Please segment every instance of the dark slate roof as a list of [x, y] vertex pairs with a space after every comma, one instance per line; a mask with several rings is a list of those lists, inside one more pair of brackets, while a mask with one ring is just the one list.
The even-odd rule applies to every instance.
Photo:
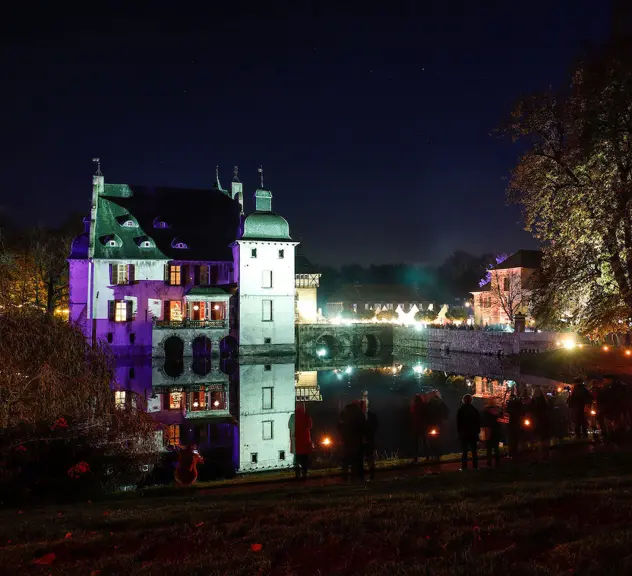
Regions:
[[[217, 187], [205, 190], [109, 184], [105, 184], [103, 193], [98, 201], [94, 258], [133, 259], [160, 259], [216, 261], [232, 261], [232, 253], [229, 245], [235, 241], [240, 223], [240, 205]], [[112, 236], [121, 246], [113, 247], [107, 246], [107, 240]], [[128, 217], [139, 226], [127, 227], [122, 225]], [[168, 228], [154, 227], [157, 221], [167, 222]], [[141, 248], [141, 242], [150, 239], [151, 248]], [[177, 243], [183, 243], [188, 248], [176, 248]]]
[[519, 250], [504, 261], [492, 269], [499, 270], [516, 268], [539, 269], [541, 265], [542, 257], [541, 251], [533, 250]]
[[349, 284], [343, 286], [328, 298], [328, 302], [356, 302], [397, 303], [425, 301], [415, 287], [404, 285], [387, 285]]
[[89, 233], [82, 233], [74, 239], [71, 246], [70, 259], [87, 259], [89, 250]]
[[295, 274], [315, 274], [315, 268], [309, 260], [304, 253], [302, 242], [296, 247], [295, 258]]

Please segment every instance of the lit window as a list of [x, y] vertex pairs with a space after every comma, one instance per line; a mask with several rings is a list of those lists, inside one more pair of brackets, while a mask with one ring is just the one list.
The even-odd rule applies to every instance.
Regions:
[[174, 410], [180, 410], [182, 405], [182, 392], [173, 392], [169, 394], [169, 408], [167, 409]]
[[125, 227], [136, 227], [136, 223], [135, 222], [131, 220], [128, 220], [123, 223], [124, 228]]
[[190, 411], [201, 411], [206, 410], [206, 391], [199, 391], [191, 393], [190, 402]]
[[217, 391], [211, 391], [209, 401], [209, 410], [226, 410], [226, 395], [224, 391], [220, 391], [216, 390]]
[[257, 258], [257, 250], [256, 248], [252, 248], [251, 251], [251, 258]]
[[279, 259], [283, 259], [284, 257], [284, 249], [280, 249], [278, 252], [278, 255]]
[[141, 242], [141, 248], [151, 248], [151, 242], [149, 241], [145, 241]]
[[172, 424], [166, 426], [164, 435], [165, 441], [166, 446], [176, 446], [180, 444], [180, 424]]
[[108, 244], [109, 247], [116, 247], [117, 245], [117, 244], [115, 240], [109, 240], [107, 244]]
[[117, 322], [124, 322], [128, 321], [128, 302], [124, 300], [116, 300], [115, 303], [115, 309], [114, 320]]
[[124, 408], [126, 401], [126, 391], [117, 390], [114, 394], [115, 394], [115, 406], [120, 409]]
[[273, 387], [266, 387], [262, 389], [262, 410], [273, 410]]
[[262, 288], [272, 288], [272, 271], [268, 270], [264, 270], [262, 273]]
[[169, 284], [175, 286], [181, 285], [182, 270], [180, 265], [169, 265]]
[[168, 311], [167, 312], [168, 316], [167, 320], [173, 321], [175, 322], [179, 322], [183, 320], [182, 307], [182, 301], [173, 300], [172, 301], [168, 301], [169, 303]]
[[273, 439], [273, 421], [263, 421], [262, 424], [262, 439], [265, 440], [269, 440]]
[[129, 269], [128, 265], [122, 264], [112, 264], [112, 280], [113, 284], [118, 285], [125, 285], [129, 283]]
[[272, 300], [262, 300], [262, 321], [267, 322], [271, 322], [273, 319], [273, 313]]

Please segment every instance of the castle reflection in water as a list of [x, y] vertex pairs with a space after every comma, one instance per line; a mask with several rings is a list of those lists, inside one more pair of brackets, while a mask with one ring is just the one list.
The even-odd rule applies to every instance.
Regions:
[[[316, 446], [315, 461], [326, 451], [330, 463], [335, 456], [338, 441], [337, 424], [339, 415], [344, 406], [354, 400], [367, 399], [370, 408], [378, 417], [377, 449], [381, 457], [408, 457], [413, 455], [414, 447], [410, 422], [410, 403], [416, 393], [438, 388], [450, 410], [450, 418], [443, 430], [442, 452], [456, 451], [458, 444], [456, 434], [455, 415], [464, 392], [470, 391], [480, 398], [491, 396], [503, 397], [509, 386], [540, 386], [554, 390], [560, 382], [520, 374], [520, 366], [492, 356], [458, 355], [419, 356], [395, 349], [383, 351], [378, 358], [359, 358], [343, 351], [334, 359], [302, 355], [289, 362], [287, 358], [208, 359], [186, 358], [178, 365], [170, 366], [161, 358], [118, 358], [116, 368], [116, 402], [128, 402], [138, 397], [161, 425], [161, 441], [167, 454], [177, 444], [197, 444], [209, 465], [216, 468], [214, 476], [225, 476], [237, 473], [287, 468], [293, 465], [290, 436], [290, 421], [297, 403], [304, 403], [313, 420], [312, 438]], [[450, 375], [465, 376], [458, 387], [454, 385]], [[320, 448], [325, 438], [331, 439], [326, 448]]]

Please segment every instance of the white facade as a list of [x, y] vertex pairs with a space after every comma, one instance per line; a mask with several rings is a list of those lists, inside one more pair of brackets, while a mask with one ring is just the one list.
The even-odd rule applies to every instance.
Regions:
[[235, 242], [233, 249], [237, 281], [239, 285], [239, 323], [240, 329], [239, 340], [240, 348], [244, 353], [248, 353], [247, 347], [269, 347], [286, 350], [294, 349], [295, 343], [295, 248], [298, 243], [285, 241], [249, 240], [242, 239]]
[[293, 463], [293, 457], [290, 452], [290, 436], [289, 421], [295, 410], [295, 363], [265, 365], [261, 364], [240, 365], [239, 440], [239, 472], [257, 471], [291, 467]]

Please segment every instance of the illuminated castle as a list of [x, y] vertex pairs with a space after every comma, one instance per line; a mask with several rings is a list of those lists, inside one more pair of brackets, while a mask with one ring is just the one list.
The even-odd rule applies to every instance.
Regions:
[[[255, 210], [244, 217], [243, 189], [236, 172], [230, 190], [223, 189], [218, 180], [211, 189], [199, 190], [108, 184], [99, 170], [93, 179], [91, 216], [85, 219], [86, 231], [74, 241], [70, 258], [70, 319], [80, 324], [89, 339], [107, 341], [116, 355], [191, 356], [199, 349], [213, 355], [218, 353], [247, 355], [260, 354], [293, 354], [295, 350], [295, 322], [297, 306], [295, 268], [295, 249], [298, 243], [291, 239], [287, 221], [272, 211], [272, 193], [262, 188], [255, 192]], [[312, 310], [301, 309], [307, 316], [316, 317], [314, 296]]]

